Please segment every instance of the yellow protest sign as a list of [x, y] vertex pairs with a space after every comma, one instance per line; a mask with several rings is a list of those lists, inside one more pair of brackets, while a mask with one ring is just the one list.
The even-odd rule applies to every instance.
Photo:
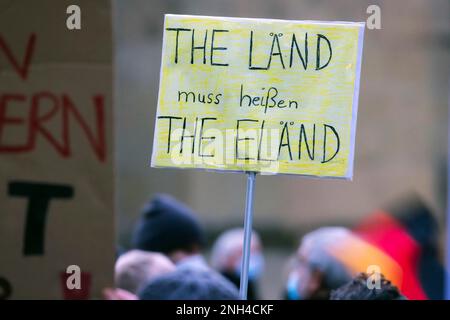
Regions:
[[152, 166], [238, 171], [252, 171], [270, 174], [278, 173], [351, 179], [352, 174], [361, 59], [364, 27], [363, 23], [297, 21], [171, 15], [166, 15], [165, 20], [159, 94], [152, 159]]

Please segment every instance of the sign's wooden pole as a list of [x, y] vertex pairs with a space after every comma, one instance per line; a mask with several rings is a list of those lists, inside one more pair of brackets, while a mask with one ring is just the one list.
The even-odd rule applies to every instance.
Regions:
[[245, 208], [244, 229], [243, 256], [241, 268], [240, 289], [240, 300], [247, 300], [248, 280], [248, 276], [251, 246], [252, 231], [253, 209], [254, 187], [255, 182], [256, 174], [255, 172], [247, 172], [247, 180], [246, 203]]
[[447, 122], [448, 130], [448, 135], [447, 140], [448, 138], [447, 163], [447, 204], [446, 202], [447, 210], [446, 233], [446, 256], [445, 271], [446, 269], [445, 276], [445, 299], [450, 301], [450, 92], [449, 90], [448, 103], [448, 124]]

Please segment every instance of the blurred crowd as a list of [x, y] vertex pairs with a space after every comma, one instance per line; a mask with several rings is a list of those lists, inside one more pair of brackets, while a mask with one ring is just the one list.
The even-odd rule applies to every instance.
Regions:
[[[279, 299], [298, 300], [374, 300], [443, 299], [444, 270], [438, 256], [437, 225], [429, 209], [418, 198], [409, 198], [397, 206], [373, 213], [352, 229], [336, 226], [323, 227], [309, 232], [301, 238], [298, 248], [286, 263], [284, 274], [285, 283]], [[212, 247], [209, 259], [205, 259], [205, 231], [193, 210], [169, 195], [156, 195], [144, 208], [132, 236], [132, 248], [128, 251], [119, 253], [115, 266], [115, 288], [104, 288], [104, 298], [110, 300], [238, 300], [242, 264], [244, 231], [240, 228], [227, 230], [218, 236]], [[258, 284], [264, 272], [264, 249], [260, 236], [253, 230], [248, 275], [248, 300], [260, 299]]]

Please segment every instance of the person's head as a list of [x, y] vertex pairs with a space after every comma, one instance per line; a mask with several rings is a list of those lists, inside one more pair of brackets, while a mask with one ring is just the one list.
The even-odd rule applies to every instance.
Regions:
[[[236, 228], [228, 230], [221, 234], [215, 242], [212, 249], [211, 256], [211, 266], [220, 273], [237, 286], [240, 286], [240, 281], [243, 252], [242, 250], [244, 237], [244, 230], [241, 228]], [[258, 299], [257, 287], [256, 282], [259, 279], [263, 272], [264, 266], [264, 257], [262, 253], [262, 244], [257, 232], [252, 231], [249, 267], [248, 298], [250, 300], [254, 300]]]
[[[377, 276], [376, 274], [369, 275], [365, 273], [361, 273], [349, 282], [337, 289], [331, 292], [330, 300], [407, 300], [393, 284], [382, 275]], [[377, 279], [373, 277], [379, 277]]]
[[286, 288], [287, 298], [292, 300], [309, 299], [328, 299], [329, 295], [331, 289], [335, 289], [342, 285], [351, 279], [351, 274], [347, 269], [332, 253], [333, 247], [344, 241], [351, 236], [351, 232], [345, 228], [337, 227], [326, 227], [318, 229], [307, 234], [303, 237], [300, 245], [291, 271], [289, 275]]
[[[226, 231], [219, 236], [212, 247], [211, 258], [211, 266], [216, 270], [222, 273], [234, 273], [239, 277], [241, 272], [243, 239], [244, 239], [244, 230], [241, 228], [234, 228]], [[262, 251], [262, 244], [260, 238], [257, 233], [253, 230], [251, 241], [251, 250], [249, 266], [249, 279], [254, 280], [258, 278], [262, 273], [264, 265], [264, 259]]]
[[133, 237], [133, 244], [134, 248], [146, 251], [160, 252], [166, 255], [176, 263], [188, 256], [199, 253], [203, 246], [205, 241], [205, 237], [204, 232], [194, 212], [185, 205], [168, 195], [156, 195], [145, 207], [135, 229]]
[[115, 282], [117, 288], [123, 289], [135, 294], [147, 283], [151, 280], [161, 275], [175, 270], [174, 264], [165, 256], [159, 253], [154, 253], [137, 250], [132, 250], [123, 254], [119, 257], [115, 265]]
[[239, 295], [237, 289], [234, 285], [214, 271], [187, 269], [177, 269], [176, 271], [163, 275], [150, 282], [139, 292], [138, 296], [140, 300], [235, 300], [239, 299]]

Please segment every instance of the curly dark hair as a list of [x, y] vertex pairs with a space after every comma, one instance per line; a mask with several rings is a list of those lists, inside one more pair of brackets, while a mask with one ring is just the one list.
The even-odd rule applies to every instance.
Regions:
[[335, 290], [332, 291], [330, 295], [330, 300], [407, 300], [400, 292], [396, 286], [395, 286], [380, 273], [380, 288], [369, 288], [368, 283], [372, 274], [361, 273], [349, 282]]

